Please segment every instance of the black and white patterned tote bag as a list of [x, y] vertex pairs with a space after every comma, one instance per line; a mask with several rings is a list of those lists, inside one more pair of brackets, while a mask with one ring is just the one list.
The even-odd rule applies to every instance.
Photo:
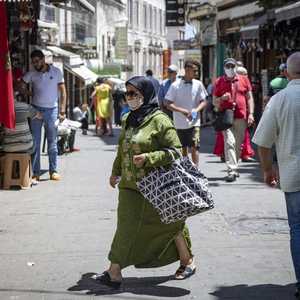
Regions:
[[171, 166], [157, 168], [137, 182], [137, 186], [142, 194], [154, 207], [159, 213], [161, 221], [167, 224], [186, 219], [186, 218], [214, 208], [214, 204], [207, 179], [198, 169], [189, 158], [180, 156], [180, 159], [173, 159]]

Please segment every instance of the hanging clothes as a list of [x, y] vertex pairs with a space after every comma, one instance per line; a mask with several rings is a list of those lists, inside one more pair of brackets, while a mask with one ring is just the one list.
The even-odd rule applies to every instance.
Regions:
[[5, 2], [0, 1], [0, 83], [1, 81], [0, 90], [0, 121], [5, 127], [10, 129], [15, 128], [15, 122], [14, 101], [13, 82], [11, 62], [10, 63], [9, 47], [7, 31], [8, 27], [7, 21], [6, 6]]

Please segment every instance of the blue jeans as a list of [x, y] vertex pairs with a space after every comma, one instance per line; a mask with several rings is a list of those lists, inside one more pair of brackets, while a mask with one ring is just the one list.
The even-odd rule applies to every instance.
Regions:
[[288, 221], [290, 229], [290, 237], [291, 235], [290, 244], [291, 252], [297, 281], [297, 285], [300, 289], [300, 191], [295, 192], [290, 192], [285, 193], [286, 202], [287, 206]]
[[44, 123], [45, 132], [47, 140], [47, 150], [49, 161], [49, 170], [50, 174], [57, 171], [57, 152], [58, 154], [57, 145], [57, 129], [55, 126], [55, 122], [58, 116], [58, 111], [57, 107], [53, 108], [46, 108], [35, 106], [38, 111], [42, 113], [43, 118], [40, 120], [36, 118], [32, 120], [31, 125], [32, 132], [34, 140], [35, 147], [35, 151], [33, 155], [32, 165], [33, 171], [33, 176], [39, 176], [41, 167], [40, 166], [41, 139], [41, 130]]

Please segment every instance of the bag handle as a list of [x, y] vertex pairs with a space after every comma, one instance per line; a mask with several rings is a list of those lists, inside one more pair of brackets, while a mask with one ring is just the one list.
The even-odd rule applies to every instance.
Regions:
[[172, 148], [163, 148], [162, 150], [166, 151], [171, 155], [172, 159], [172, 161], [176, 161], [176, 159], [173, 153], [174, 150], [177, 154], [178, 154], [181, 159], [182, 155], [181, 150], [180, 152], [177, 148], [173, 147], [170, 147]]

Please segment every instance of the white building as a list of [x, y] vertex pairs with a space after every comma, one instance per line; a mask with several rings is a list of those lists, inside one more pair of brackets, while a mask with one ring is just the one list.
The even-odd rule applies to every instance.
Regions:
[[99, 66], [102, 70], [105, 66], [116, 64], [115, 55], [115, 39], [116, 27], [126, 26], [127, 22], [126, 4], [126, 0], [102, 0], [97, 2], [97, 50], [99, 57]]
[[163, 70], [163, 50], [168, 48], [166, 37], [165, 16], [165, 1], [157, 0], [127, 0], [128, 33], [128, 67], [132, 66], [131, 70], [129, 69], [127, 73], [127, 77], [134, 75], [143, 75], [147, 69], [151, 69], [157, 78], [162, 78]]
[[167, 35], [168, 47], [170, 52], [171, 64], [173, 64], [177, 65], [178, 69], [178, 73], [179, 75], [183, 75], [184, 74], [184, 70], [185, 50], [174, 50], [173, 45], [174, 40], [184, 40], [185, 38], [185, 27], [180, 26], [180, 27], [174, 26], [176, 27], [168, 27], [167, 30]]

